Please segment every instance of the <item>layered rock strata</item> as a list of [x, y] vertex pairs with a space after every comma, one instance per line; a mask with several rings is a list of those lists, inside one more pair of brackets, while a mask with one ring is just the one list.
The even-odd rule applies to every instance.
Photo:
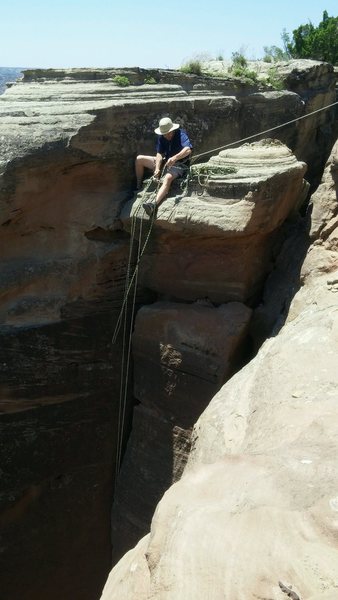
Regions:
[[[319, 110], [323, 107], [328, 106], [336, 101], [336, 96], [334, 91], [336, 75], [334, 67], [328, 63], [323, 63], [312, 60], [292, 60], [273, 63], [273, 67], [268, 63], [256, 61], [249, 62], [249, 69], [253, 69], [257, 73], [258, 81], [265, 81], [272, 77], [284, 85], [285, 89], [301, 98], [304, 103], [304, 115]], [[298, 158], [306, 162], [309, 166], [308, 176], [310, 181], [314, 181], [316, 187], [319, 183], [320, 175], [324, 166], [327, 155], [324, 161], [314, 150], [318, 142], [323, 144], [329, 130], [334, 130], [331, 140], [330, 149], [336, 138], [336, 122], [337, 110], [333, 107], [329, 112], [324, 111], [298, 121], [296, 129], [293, 123], [279, 131], [277, 137], [287, 144], [295, 153]], [[243, 98], [245, 109], [242, 116], [245, 121], [245, 128], [249, 135], [264, 129], [266, 106], [272, 102], [275, 106], [276, 121], [268, 127], [277, 126], [282, 122], [286, 123], [291, 120], [289, 115], [285, 113], [281, 102], [282, 98], [279, 92], [273, 91], [268, 93], [258, 90], [249, 97]], [[221, 76], [229, 76], [229, 65], [224, 61], [213, 61], [205, 66], [206, 68]], [[252, 107], [252, 98], [255, 98], [255, 111]]]
[[[251, 144], [247, 144], [237, 149], [225, 150], [209, 160], [206, 167], [208, 173], [192, 179], [186, 190], [165, 201], [158, 209], [152, 236], [142, 259], [140, 278], [141, 285], [167, 297], [188, 301], [207, 298], [212, 302], [238, 301], [248, 303], [257, 299], [263, 282], [271, 266], [274, 233], [292, 212], [296, 212], [306, 197], [309, 185], [303, 179], [307, 166], [295, 158], [291, 151], [278, 141], [264, 140]], [[125, 228], [130, 228], [130, 218], [143, 219], [144, 212], [140, 205], [143, 200], [154, 196], [154, 190], [140, 194], [136, 202], [127, 203], [121, 215]]]
[[[136, 69], [127, 74], [134, 85], [121, 89], [113, 80], [117, 70], [32, 71], [0, 97], [0, 198], [1, 292], [0, 296], [1, 376], [0, 420], [3, 438], [9, 440], [2, 450], [4, 470], [0, 512], [3, 517], [0, 587], [4, 596], [26, 599], [53, 598], [92, 600], [100, 589], [110, 562], [110, 505], [112, 500], [121, 363], [120, 340], [112, 350], [111, 336], [123, 297], [130, 238], [121, 230], [120, 209], [132, 186], [134, 156], [139, 152], [154, 152], [154, 128], [166, 113], [188, 128], [197, 154], [246, 137], [248, 124], [257, 116], [260, 130], [304, 114], [307, 109], [306, 78], [313, 76], [314, 66], [296, 69], [304, 74], [304, 88], [298, 92], [269, 92], [237, 80], [200, 78], [173, 72], [144, 72]], [[326, 154], [330, 141], [330, 112], [312, 120], [313, 140], [311, 151], [318, 158]], [[277, 133], [292, 148], [297, 146], [300, 160], [308, 149], [300, 128], [287, 128]], [[322, 88], [318, 91], [318, 106], [324, 106], [323, 87], [331, 94], [331, 73], [319, 66]], [[140, 286], [137, 297], [138, 306], [155, 298]], [[83, 543], [77, 544], [72, 525], [83, 533]], [[88, 524], [88, 504], [92, 509], [94, 527]], [[144, 84], [147, 76], [154, 76], [156, 85]], [[127, 412], [133, 403], [129, 382]], [[34, 576], [36, 563], [40, 565], [39, 580]], [[264, 93], [264, 111], [261, 107], [261, 96], [254, 95]], [[67, 547], [68, 563], [63, 559]]]
[[[139, 277], [140, 285], [163, 298], [172, 297], [177, 302], [158, 302], [138, 312], [133, 336], [134, 394], [140, 405], [135, 412], [131, 436], [118, 484], [113, 509], [113, 560], [146, 533], [156, 503], [172, 481], [179, 479], [189, 451], [190, 431], [195, 421], [219, 388], [249, 355], [250, 349], [248, 334], [251, 311], [246, 304], [258, 296], [271, 262], [276, 231], [291, 213], [295, 211], [304, 199], [308, 186], [303, 177], [307, 165], [296, 160], [291, 151], [278, 141], [266, 140], [221, 153], [202, 166], [195, 166], [199, 177], [192, 176], [191, 184], [182, 195], [168, 199], [160, 206], [154, 222], [147, 220], [152, 234], [142, 258]], [[140, 203], [154, 193], [145, 191], [124, 206], [121, 221], [138, 235], [137, 221], [141, 224], [146, 216]]]
[[337, 276], [338, 272], [337, 237], [337, 148], [336, 144], [321, 185], [313, 198], [315, 219], [312, 224], [313, 245], [309, 249], [301, 273], [302, 287], [293, 300], [286, 324], [278, 335], [266, 341], [254, 359], [228, 382], [214, 398], [195, 426], [193, 436], [193, 447], [182, 479], [168, 490], [156, 510], [150, 534], [122, 559], [110, 576], [102, 596], [102, 600], [194, 599], [211, 597], [217, 599], [228, 597], [235, 600], [261, 597], [282, 600], [287, 596], [309, 600], [335, 600], [338, 586], [338, 550], [336, 538], [338, 501], [337, 496], [337, 399]]

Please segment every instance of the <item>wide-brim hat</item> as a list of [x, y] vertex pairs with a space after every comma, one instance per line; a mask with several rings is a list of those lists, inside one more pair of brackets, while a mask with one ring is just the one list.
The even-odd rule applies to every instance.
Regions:
[[171, 119], [168, 117], [163, 117], [159, 122], [159, 126], [155, 129], [155, 133], [159, 135], [165, 135], [172, 131], [176, 130], [181, 126], [177, 123], [173, 123]]

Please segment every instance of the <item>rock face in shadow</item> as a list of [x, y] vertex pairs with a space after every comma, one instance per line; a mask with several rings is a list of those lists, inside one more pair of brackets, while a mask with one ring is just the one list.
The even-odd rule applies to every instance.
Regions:
[[108, 390], [84, 395], [77, 393], [46, 398], [42, 394], [37, 404], [36, 399], [29, 403], [25, 398], [17, 412], [4, 412], [3, 405], [0, 421], [1, 502], [0, 524], [2, 551], [0, 559], [1, 581], [1, 595], [4, 599], [25, 597], [31, 599], [45, 597], [48, 588], [48, 597], [54, 600], [61, 597], [95, 598], [100, 581], [104, 582], [110, 563], [110, 533], [108, 525], [112, 499], [112, 473], [115, 444], [111, 423], [117, 420], [116, 409], [113, 404]]
[[323, 181], [312, 199], [315, 216], [312, 235], [316, 238], [308, 252], [301, 272], [302, 286], [291, 305], [287, 322], [278, 335], [267, 340], [253, 360], [227, 382], [211, 402], [195, 425], [190, 456], [182, 479], [169, 489], [158, 506], [152, 522], [151, 533], [123, 558], [112, 573], [102, 596], [103, 600], [164, 599], [184, 598], [188, 600], [208, 597], [233, 599], [263, 597], [282, 600], [289, 592], [305, 600], [333, 600], [337, 593], [338, 568], [337, 525], [337, 388], [337, 339], [338, 325], [336, 295], [338, 266], [337, 251], [337, 144], [327, 165]]
[[[0, 501], [1, 547], [0, 590], [4, 598], [21, 598], [28, 600], [43, 598], [72, 600], [76, 597], [91, 600], [96, 597], [111, 563], [110, 517], [113, 491], [118, 431], [118, 390], [120, 386], [121, 356], [120, 338], [112, 348], [112, 330], [123, 298], [129, 243], [127, 236], [113, 231], [123, 192], [123, 183], [108, 161], [103, 159], [97, 144], [82, 134], [82, 142], [87, 141], [86, 152], [71, 149], [71, 142], [81, 129], [96, 118], [88, 112], [96, 105], [77, 106], [73, 96], [57, 95], [46, 82], [38, 85], [17, 84], [0, 98], [0, 127], [6, 141], [1, 150], [1, 227], [0, 372], [1, 486]], [[132, 401], [128, 390], [127, 422]]]
[[243, 359], [251, 310], [241, 303], [229, 303], [216, 308], [210, 305], [157, 302], [140, 310], [137, 315], [133, 337], [134, 379], [134, 394], [140, 404], [134, 411], [133, 426], [116, 491], [112, 516], [113, 558], [114, 562], [147, 532], [154, 508], [168, 486], [181, 477], [190, 448], [190, 435], [193, 424], [215, 393]]
[[[160, 117], [169, 114], [189, 129], [196, 155], [245, 137], [249, 123], [256, 121], [260, 130], [307, 113], [306, 77], [313, 80], [312, 92], [320, 108], [332, 93], [333, 74], [325, 66], [297, 67], [304, 74], [304, 89], [275, 93], [239, 81], [198, 78], [174, 72], [150, 72], [158, 83], [149, 86], [143, 82], [150, 73], [135, 69], [128, 74], [133, 85], [123, 89], [112, 82], [117, 70], [30, 71], [0, 97], [0, 223], [1, 281], [0, 308], [0, 426], [5, 443], [1, 450], [4, 469], [0, 500], [0, 518], [3, 525], [0, 582], [1, 595], [29, 599], [94, 600], [102, 586], [112, 554], [108, 533], [115, 472], [121, 364], [121, 336], [112, 348], [112, 332], [123, 301], [129, 249], [129, 236], [121, 230], [120, 211], [132, 188], [134, 157], [138, 152], [154, 152], [154, 129]], [[332, 115], [329, 110], [312, 118], [312, 155], [320, 162], [330, 146]], [[297, 148], [297, 160], [303, 161], [309, 138], [303, 136], [301, 128], [285, 128], [277, 134], [291, 149]], [[223, 286], [215, 304], [250, 296], [255, 285], [241, 280], [240, 291], [223, 298]], [[155, 300], [157, 291], [139, 286], [136, 299], [137, 307]], [[130, 413], [134, 400], [129, 379], [126, 423], [130, 424]], [[175, 430], [185, 455], [186, 436]], [[316, 88], [312, 75], [316, 70], [321, 86]], [[225, 264], [228, 254], [220, 258], [220, 272]], [[74, 530], [81, 531], [81, 542], [74, 537]], [[38, 563], [39, 579], [32, 577]], [[243, 263], [251, 260], [249, 250]]]
[[[2, 434], [1, 461], [3, 472], [0, 499], [0, 519], [2, 524], [0, 589], [5, 598], [20, 597], [29, 600], [43, 598], [94, 599], [110, 565], [111, 545], [109, 529], [116, 450], [118, 405], [114, 389], [119, 389], [121, 360], [119, 343], [112, 349], [111, 342], [113, 322], [119, 310], [124, 290], [125, 267], [128, 256], [128, 240], [108, 230], [108, 223], [113, 224], [119, 205], [111, 199], [119, 184], [109, 166], [99, 157], [70, 150], [67, 144], [83, 125], [94, 119], [88, 114], [71, 122], [69, 104], [61, 119], [52, 118], [38, 91], [16, 115], [17, 108], [9, 99], [16, 88], [12, 87], [3, 97], [0, 127], [6, 134], [6, 144], [2, 149], [0, 249], [1, 253], [0, 346], [1, 373], [0, 424]], [[76, 540], [76, 531], [83, 532], [82, 543]], [[37, 579], [36, 564], [41, 565]], [[65, 562], [65, 548], [69, 549]]]

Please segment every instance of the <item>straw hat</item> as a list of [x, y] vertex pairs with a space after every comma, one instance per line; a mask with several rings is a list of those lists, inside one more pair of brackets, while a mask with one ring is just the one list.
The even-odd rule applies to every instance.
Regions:
[[165, 135], [172, 131], [176, 130], [181, 126], [177, 123], [173, 123], [171, 119], [168, 117], [163, 117], [159, 122], [159, 127], [155, 129], [155, 133], [159, 135]]

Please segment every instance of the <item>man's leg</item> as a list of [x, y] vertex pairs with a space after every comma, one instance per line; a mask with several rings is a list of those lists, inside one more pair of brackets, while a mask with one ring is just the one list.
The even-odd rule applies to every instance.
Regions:
[[178, 171], [171, 167], [170, 172], [166, 173], [162, 180], [162, 184], [157, 193], [155, 202], [149, 201], [142, 204], [146, 212], [149, 216], [153, 215], [157, 208], [162, 202], [168, 194], [172, 183], [174, 179], [176, 179], [179, 175]]
[[177, 178], [172, 174], [167, 172], [163, 179], [162, 184], [159, 190], [158, 191], [156, 198], [156, 205], [158, 206], [164, 199], [168, 194], [172, 183], [175, 178]]
[[154, 172], [155, 164], [155, 157], [144, 155], [137, 155], [135, 162], [135, 171], [137, 183], [138, 190], [142, 184], [144, 173], [144, 169], [146, 168]]

